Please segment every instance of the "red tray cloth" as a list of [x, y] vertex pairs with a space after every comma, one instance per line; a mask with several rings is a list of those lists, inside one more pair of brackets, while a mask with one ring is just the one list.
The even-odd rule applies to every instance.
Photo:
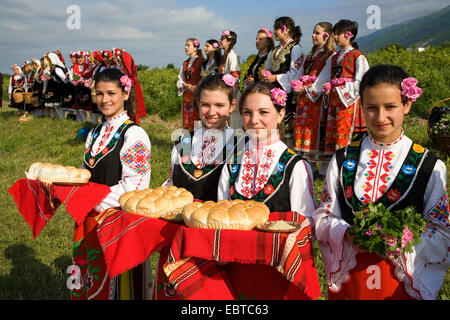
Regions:
[[111, 191], [109, 186], [90, 182], [81, 186], [58, 186], [52, 185], [49, 192], [40, 181], [21, 178], [12, 185], [8, 191], [13, 197], [19, 211], [22, 216], [28, 224], [32, 232], [35, 239], [54, 215], [58, 207], [63, 204], [68, 212], [79, 226], [83, 223], [88, 213], [102, 201]]
[[172, 286], [183, 299], [206, 299], [213, 300], [234, 298], [241, 299], [273, 300], [278, 299], [315, 299], [321, 296], [319, 280], [314, 263], [311, 236], [311, 229], [308, 219], [295, 212], [274, 212], [270, 214], [269, 220], [279, 220], [296, 221], [301, 223], [301, 228], [293, 233], [271, 233], [255, 231], [199, 229], [183, 227], [178, 230], [171, 245], [167, 261], [164, 265], [164, 272]]
[[128, 213], [120, 210], [110, 209], [107, 216], [100, 224], [97, 230], [97, 235], [104, 257], [108, 274], [113, 277], [133, 268], [143, 262], [150, 256], [165, 246], [169, 246], [175, 233], [181, 225], [165, 221], [136, 214]]

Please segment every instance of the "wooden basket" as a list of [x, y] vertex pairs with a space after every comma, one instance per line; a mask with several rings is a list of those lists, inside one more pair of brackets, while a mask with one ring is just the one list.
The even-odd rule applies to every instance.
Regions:
[[16, 88], [15, 90], [14, 88], [13, 94], [14, 102], [17, 103], [22, 103], [24, 100], [23, 91], [25, 91], [21, 88]]
[[39, 102], [39, 97], [36, 95], [35, 97], [34, 95], [31, 99], [31, 105], [34, 107], [38, 107], [40, 103]]
[[[439, 108], [438, 105], [445, 101], [450, 100], [450, 96], [438, 102], [431, 107], [428, 112], [427, 131], [429, 135], [429, 136], [433, 141], [435, 143], [439, 146], [439, 148], [447, 154], [450, 155], [450, 135], [436, 135], [431, 133], [430, 131], [431, 127], [440, 119], [433, 119], [433, 114], [435, 110], [433, 109], [438, 108]], [[450, 107], [445, 107], [449, 110], [446, 110], [447, 112], [450, 111]]]
[[28, 91], [23, 93], [24, 100], [26, 104], [32, 104], [32, 100], [33, 92], [28, 92]]

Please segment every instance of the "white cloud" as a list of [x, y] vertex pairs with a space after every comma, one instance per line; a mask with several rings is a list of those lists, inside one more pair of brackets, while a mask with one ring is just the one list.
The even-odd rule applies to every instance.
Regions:
[[[359, 21], [360, 28], [358, 37], [373, 32], [366, 27], [367, 14], [366, 10], [368, 5], [375, 4], [381, 7], [381, 26], [384, 27], [436, 11], [445, 6], [443, 0], [398, 0], [394, 1], [382, 0], [344, 0], [325, 9], [325, 1], [314, 5], [309, 2], [295, 0], [285, 4], [290, 8], [281, 6], [264, 8], [264, 2], [254, 0], [256, 5], [251, 5], [249, 1], [242, 5], [245, 10], [238, 5], [227, 10], [214, 11], [215, 4], [206, 0], [190, 2], [191, 8], [187, 2], [181, 7], [172, 0], [163, 1], [153, 0], [115, 0], [111, 1], [65, 0], [38, 0], [34, 1], [20, 0], [2, 0], [0, 14], [0, 33], [2, 58], [0, 62], [0, 71], [10, 72], [9, 66], [15, 63], [20, 63], [33, 57], [39, 57], [48, 51], [59, 49], [67, 57], [69, 52], [74, 50], [124, 48], [132, 54], [137, 64], [144, 64], [152, 67], [170, 64], [180, 65], [186, 57], [184, 53], [184, 41], [189, 37], [197, 37], [203, 45], [206, 40], [220, 37], [221, 32], [226, 29], [234, 30], [238, 35], [236, 53], [244, 59], [249, 55], [256, 52], [254, 43], [257, 30], [264, 25], [272, 30], [274, 18], [283, 15], [291, 16], [302, 27], [303, 35], [302, 44], [306, 51], [311, 48], [311, 33], [315, 23], [325, 20], [334, 23], [343, 18]], [[79, 5], [81, 12], [81, 30], [69, 30], [66, 26], [67, 15], [66, 8], [73, 4]]]

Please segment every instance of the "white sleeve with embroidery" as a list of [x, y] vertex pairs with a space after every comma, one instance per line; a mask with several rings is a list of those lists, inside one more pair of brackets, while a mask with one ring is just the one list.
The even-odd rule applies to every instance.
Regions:
[[322, 87], [325, 83], [330, 82], [331, 75], [332, 57], [337, 53], [333, 53], [327, 60], [325, 65], [324, 67], [319, 74], [316, 80], [313, 84], [305, 86], [305, 93], [309, 99], [313, 102], [315, 102], [321, 96], [323, 91]]
[[218, 186], [217, 201], [224, 200], [230, 200], [229, 196], [230, 184], [229, 185], [230, 173], [227, 164], [225, 164], [222, 169], [222, 171], [219, 180]]
[[414, 247], [414, 252], [406, 254], [406, 265], [408, 273], [413, 276], [413, 287], [420, 292], [423, 299], [435, 299], [443, 283], [446, 272], [450, 265], [449, 253], [450, 247], [450, 237], [449, 208], [448, 197], [446, 188], [447, 174], [445, 164], [439, 159], [436, 164], [427, 186], [424, 197], [424, 215], [427, 222], [427, 228], [425, 232], [421, 237], [422, 241]]
[[170, 165], [169, 178], [161, 185], [164, 186], [172, 186], [173, 184], [173, 174], [174, 166], [178, 161], [178, 153], [176, 148], [175, 145], [172, 149], [171, 154], [171, 161]]
[[356, 266], [356, 261], [355, 257], [358, 252], [343, 238], [345, 232], [350, 225], [342, 218], [341, 211], [338, 200], [338, 192], [339, 170], [337, 164], [336, 157], [333, 156], [327, 171], [324, 187], [319, 207], [314, 211], [313, 216], [315, 231], [315, 236], [319, 243], [330, 290], [337, 291], [348, 278], [349, 271]]
[[151, 146], [149, 138], [143, 127], [134, 126], [129, 128], [125, 134], [123, 146], [120, 151], [120, 159], [122, 166], [122, 179], [115, 185], [111, 187], [111, 191], [107, 196], [95, 209], [100, 212], [108, 208], [119, 206], [118, 200], [123, 193], [134, 190], [140, 190], [148, 188], [150, 183], [151, 169]]
[[290, 193], [290, 206], [292, 211], [295, 211], [307, 217], [311, 225], [312, 233], [314, 233], [313, 221], [312, 216], [316, 208], [315, 194], [314, 190], [313, 179], [313, 174], [310, 166], [308, 162], [303, 160], [296, 163], [293, 170], [289, 181]]
[[369, 69], [369, 65], [367, 60], [365, 56], [360, 55], [356, 61], [354, 81], [352, 82], [346, 82], [344, 86], [335, 87], [336, 89], [341, 101], [347, 108], [353, 104], [359, 97], [359, 86], [363, 76], [367, 71]]
[[[306, 54], [303, 48], [299, 45], [295, 45], [291, 51], [291, 55], [290, 70], [285, 73], [277, 75], [277, 81], [287, 93], [290, 93], [292, 89], [290, 86], [290, 82], [295, 79], [297, 79], [298, 73], [305, 60]], [[269, 60], [270, 56], [269, 57], [267, 60]]]

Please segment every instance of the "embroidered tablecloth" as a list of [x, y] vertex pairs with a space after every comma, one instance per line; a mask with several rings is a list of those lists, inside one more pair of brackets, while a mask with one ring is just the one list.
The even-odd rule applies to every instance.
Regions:
[[171, 244], [164, 270], [169, 282], [180, 296], [184, 299], [315, 299], [321, 296], [319, 281], [314, 263], [311, 236], [311, 229], [308, 219], [301, 215], [294, 212], [281, 213], [273, 212], [268, 220], [278, 220], [297, 221], [302, 224], [300, 229], [292, 233], [270, 233], [255, 231], [201, 229], [182, 227], [177, 230]]
[[182, 225], [157, 219], [113, 209], [109, 209], [99, 223], [97, 231], [97, 235], [101, 248], [103, 252], [107, 270], [110, 276], [116, 276], [134, 267], [143, 262], [150, 256], [165, 246], [169, 246], [177, 230]]
[[53, 217], [58, 207], [63, 204], [68, 212], [73, 218], [77, 225], [82, 225], [87, 216], [111, 191], [109, 186], [90, 182], [81, 186], [58, 186], [52, 185], [48, 190], [40, 181], [21, 178], [13, 184], [8, 191], [12, 196], [20, 213], [28, 224], [35, 239], [42, 230]]

